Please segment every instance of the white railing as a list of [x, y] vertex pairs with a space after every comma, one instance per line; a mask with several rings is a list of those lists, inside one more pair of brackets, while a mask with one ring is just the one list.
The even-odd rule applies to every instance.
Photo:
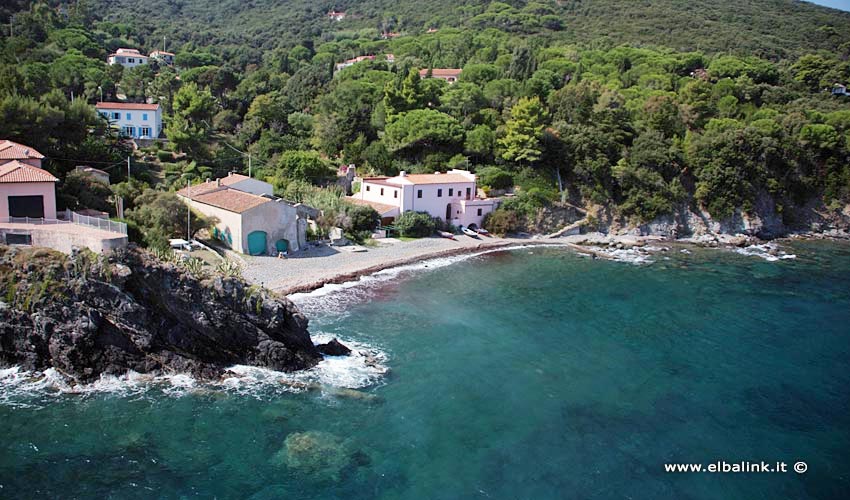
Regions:
[[71, 211], [71, 220], [49, 219], [43, 218], [21, 217], [12, 217], [0, 218], [0, 223], [11, 223], [41, 225], [70, 224], [74, 224], [92, 227], [102, 230], [114, 232], [127, 235], [127, 227], [125, 223], [113, 221], [106, 219], [81, 215]]

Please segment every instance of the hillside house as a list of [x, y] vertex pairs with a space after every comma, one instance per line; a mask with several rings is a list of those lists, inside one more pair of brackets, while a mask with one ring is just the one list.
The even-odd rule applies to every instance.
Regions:
[[251, 255], [276, 255], [280, 252], [291, 252], [305, 248], [307, 220], [314, 210], [301, 204], [291, 204], [282, 199], [273, 196], [273, 188], [270, 184], [238, 174], [231, 174], [226, 177], [185, 188], [177, 192], [178, 197], [197, 211], [216, 220], [213, 236], [235, 251]]
[[76, 166], [75, 169], [78, 172], [82, 173], [91, 177], [96, 181], [106, 185], [110, 185], [110, 180], [109, 173], [105, 171], [95, 168], [88, 166]]
[[457, 226], [481, 225], [485, 216], [497, 208], [499, 199], [478, 198], [476, 176], [468, 171], [462, 170], [451, 170], [445, 173], [423, 174], [408, 174], [402, 171], [397, 177], [379, 177], [363, 178], [359, 192], [347, 199], [353, 203], [371, 206], [381, 215], [383, 224], [388, 224], [402, 213], [409, 211], [424, 212]]
[[19, 161], [38, 168], [41, 168], [44, 156], [36, 150], [24, 145], [8, 140], [0, 140], [0, 165], [14, 161]]
[[96, 106], [97, 111], [119, 129], [125, 136], [137, 139], [157, 139], [162, 132], [162, 111], [159, 104], [104, 102], [98, 102]]
[[173, 66], [174, 62], [175, 54], [170, 52], [155, 50], [150, 53], [150, 58], [156, 60], [161, 63], [169, 66]]
[[419, 71], [420, 78], [436, 78], [444, 80], [450, 84], [457, 82], [463, 69], [443, 69], [436, 68], [432, 69], [423, 69]]
[[327, 13], [327, 15], [328, 19], [339, 22], [340, 21], [341, 21], [346, 18], [346, 13], [340, 11], [332, 10]]
[[849, 95], [846, 86], [838, 83], [837, 83], [833, 85], [831, 92], [832, 95], [841, 96], [845, 96]]
[[120, 65], [126, 68], [130, 68], [142, 65], [147, 64], [149, 57], [142, 54], [136, 49], [123, 48], [119, 48], [116, 52], [108, 55], [107, 62], [110, 65]]

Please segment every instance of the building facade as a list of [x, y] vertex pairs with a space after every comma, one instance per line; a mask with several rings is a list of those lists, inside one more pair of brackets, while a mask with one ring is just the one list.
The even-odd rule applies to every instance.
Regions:
[[441, 69], [435, 68], [433, 69], [421, 69], [419, 72], [421, 78], [436, 78], [441, 79], [451, 84], [457, 82], [462, 72], [462, 69]]
[[0, 143], [0, 219], [5, 220], [9, 218], [33, 218], [56, 219], [56, 208], [55, 185], [58, 179], [41, 167], [41, 162], [44, 156], [30, 147], [3, 139]]
[[104, 102], [98, 102], [96, 106], [97, 111], [112, 124], [118, 127], [122, 134], [128, 137], [139, 139], [156, 139], [162, 134], [162, 112], [159, 104], [130, 103]]
[[149, 57], [142, 54], [136, 49], [120, 48], [114, 53], [108, 55], [107, 62], [111, 65], [121, 65], [126, 68], [130, 68], [142, 65], [147, 64]]
[[377, 210], [385, 224], [407, 211], [426, 212], [456, 226], [480, 226], [485, 216], [497, 207], [498, 199], [478, 198], [476, 176], [468, 171], [462, 170], [451, 170], [445, 173], [425, 174], [409, 174], [402, 172], [397, 177], [375, 177], [362, 179], [360, 191], [349, 199], [356, 204], [368, 204]]
[[173, 66], [174, 62], [175, 54], [170, 52], [155, 50], [150, 53], [150, 58], [156, 60], [169, 66]]
[[272, 185], [237, 174], [232, 174], [227, 177], [185, 188], [177, 192], [178, 197], [195, 210], [216, 220], [213, 236], [235, 251], [251, 255], [275, 255], [299, 250], [305, 247], [308, 207], [289, 203], [282, 199], [272, 196]]

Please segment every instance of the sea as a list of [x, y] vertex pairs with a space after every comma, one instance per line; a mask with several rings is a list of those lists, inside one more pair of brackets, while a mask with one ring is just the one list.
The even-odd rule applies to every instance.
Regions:
[[850, 243], [797, 241], [737, 250], [657, 245], [644, 250], [610, 250], [611, 259], [592, 258], [565, 247], [528, 247], [423, 262], [292, 297], [309, 319], [316, 342], [337, 338], [354, 350], [350, 357], [330, 357], [309, 372], [286, 374], [244, 366], [233, 366], [224, 379], [210, 384], [181, 374], [157, 377], [133, 373], [78, 387], [55, 372], [30, 373], [13, 366], [0, 369], [0, 498], [495, 499], [847, 499], [850, 488]]

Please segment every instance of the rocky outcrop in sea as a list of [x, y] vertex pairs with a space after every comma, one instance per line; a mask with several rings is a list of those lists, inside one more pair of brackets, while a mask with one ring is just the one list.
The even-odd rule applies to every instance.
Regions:
[[54, 369], [79, 382], [93, 381], [102, 374], [119, 375], [131, 370], [142, 373], [184, 372], [207, 379], [219, 377], [227, 367], [237, 364], [257, 366], [280, 371], [294, 371], [314, 367], [323, 358], [312, 342], [307, 329], [308, 321], [289, 300], [257, 286], [250, 286], [240, 279], [222, 276], [195, 276], [179, 265], [162, 262], [138, 247], [101, 257], [85, 250], [68, 256], [46, 249], [0, 247], [0, 364], [17, 365], [29, 370]]

